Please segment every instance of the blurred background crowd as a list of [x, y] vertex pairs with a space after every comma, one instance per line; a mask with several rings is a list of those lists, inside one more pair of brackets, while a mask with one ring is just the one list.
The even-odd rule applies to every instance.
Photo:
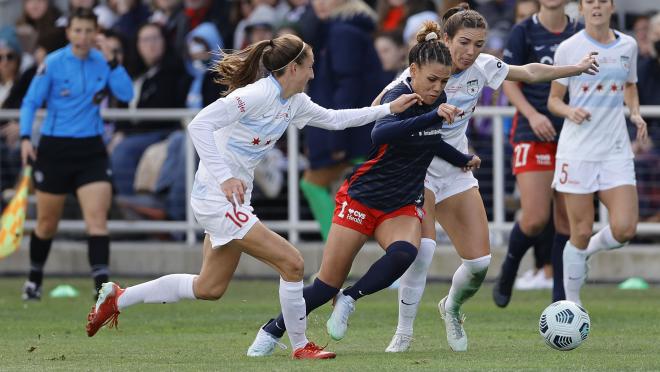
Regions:
[[[64, 32], [68, 13], [75, 7], [92, 8], [99, 18], [97, 46], [106, 56], [116, 56], [127, 69], [134, 83], [135, 97], [127, 106], [133, 108], [200, 108], [219, 98], [223, 88], [214, 82], [215, 76], [208, 68], [220, 57], [219, 49], [236, 49], [286, 33], [297, 34], [313, 47], [316, 55], [315, 78], [310, 84], [309, 93], [319, 104], [332, 108], [358, 107], [370, 103], [376, 93], [407, 66], [407, 52], [422, 21], [438, 20], [445, 10], [458, 4], [453, 0], [0, 0], [0, 108], [18, 109], [33, 76], [47, 54], [67, 44]], [[161, 220], [180, 220], [185, 218], [185, 181], [184, 134], [179, 119], [170, 122], [120, 121], [106, 123], [106, 141], [111, 160], [115, 193], [114, 217]], [[660, 0], [616, 0], [617, 12], [614, 23], [618, 29], [634, 36], [639, 44], [639, 90], [641, 105], [660, 105], [660, 16], [653, 17], [660, 9]], [[286, 141], [284, 137], [255, 174], [257, 190], [252, 202], [261, 219], [286, 219], [286, 188], [292, 186], [286, 184]], [[647, 118], [651, 140], [645, 145], [634, 144], [642, 221], [660, 221], [660, 118]], [[535, 0], [473, 0], [469, 4], [487, 18], [490, 30], [485, 51], [501, 57], [511, 26], [539, 10]], [[474, 119], [468, 133], [473, 149], [484, 161], [477, 175], [489, 214], [492, 209], [492, 125], [491, 119]], [[0, 121], [0, 185], [5, 199], [10, 195], [20, 170], [18, 125], [16, 121]], [[511, 219], [517, 207], [514, 177], [506, 176], [507, 205]], [[486, 90], [481, 104], [498, 106], [509, 105], [501, 91]], [[338, 170], [345, 171], [351, 160], [330, 142], [331, 155], [342, 158], [332, 164], [346, 164]], [[308, 141], [301, 141], [301, 173], [310, 165]], [[567, 9], [572, 17], [578, 17], [578, 3], [571, 1]], [[102, 103], [107, 107], [123, 107], [111, 98]], [[303, 208], [302, 219], [311, 218], [309, 209]], [[510, 129], [510, 120], [505, 120], [505, 136]], [[64, 213], [76, 214], [77, 207]], [[362, 143], [366, 154], [370, 144]]]

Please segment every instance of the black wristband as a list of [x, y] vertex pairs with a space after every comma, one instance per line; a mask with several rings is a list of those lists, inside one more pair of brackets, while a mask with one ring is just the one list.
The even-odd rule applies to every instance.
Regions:
[[108, 61], [108, 65], [109, 65], [111, 71], [115, 69], [119, 64], [119, 62], [117, 58], [113, 58], [112, 60]]
[[19, 138], [22, 140], [30, 140], [31, 138], [32, 137], [28, 135], [24, 135]]

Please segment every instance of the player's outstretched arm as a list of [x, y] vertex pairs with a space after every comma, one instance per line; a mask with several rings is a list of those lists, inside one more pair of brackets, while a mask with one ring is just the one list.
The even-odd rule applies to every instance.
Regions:
[[598, 67], [599, 65], [596, 59], [597, 52], [591, 52], [578, 63], [574, 65], [556, 66], [552, 66], [540, 63], [532, 63], [521, 66], [510, 65], [508, 74], [506, 79], [512, 81], [521, 81], [527, 83], [533, 83], [544, 82], [566, 77], [575, 76], [579, 75], [583, 73], [594, 75], [599, 71]]

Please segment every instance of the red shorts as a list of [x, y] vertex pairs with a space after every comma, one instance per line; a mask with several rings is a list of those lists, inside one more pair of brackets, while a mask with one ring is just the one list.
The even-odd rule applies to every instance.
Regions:
[[332, 222], [351, 229], [366, 235], [372, 236], [379, 225], [386, 220], [399, 216], [410, 216], [417, 217], [421, 222], [425, 213], [423, 208], [412, 204], [404, 206], [394, 211], [387, 213], [377, 209], [370, 208], [366, 206], [358, 201], [351, 198], [348, 193], [348, 183], [346, 180], [337, 192], [335, 200], [336, 206], [334, 213]]
[[512, 164], [513, 174], [515, 175], [527, 172], [540, 171], [554, 171], [555, 167], [555, 156], [557, 149], [557, 143], [551, 142], [520, 142], [515, 144], [514, 142]]

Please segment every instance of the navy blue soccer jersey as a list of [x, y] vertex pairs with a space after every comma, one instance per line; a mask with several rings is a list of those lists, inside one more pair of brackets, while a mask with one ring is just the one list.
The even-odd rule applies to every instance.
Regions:
[[[443, 120], [437, 113], [438, 106], [447, 101], [444, 91], [432, 105], [413, 105], [404, 112], [386, 117], [377, 121], [372, 132], [373, 143], [367, 161], [355, 167], [348, 179], [348, 193], [350, 197], [369, 207], [388, 213], [410, 204], [423, 205], [424, 178], [428, 167], [435, 156], [439, 156], [456, 166], [463, 167], [473, 158], [462, 153], [443, 141], [441, 131]], [[381, 103], [391, 102], [401, 95], [412, 93], [408, 81], [399, 84], [386, 93], [382, 99]]]
[[[560, 43], [570, 37], [583, 28], [582, 24], [569, 21], [563, 32], [555, 33], [549, 31], [539, 22], [538, 13], [522, 21], [514, 26], [510, 34], [507, 46], [504, 52], [504, 60], [507, 64], [516, 65], [522, 65], [530, 63], [542, 63], [550, 65], [554, 64], [554, 53]], [[540, 113], [548, 117], [553, 124], [557, 133], [561, 130], [563, 119], [552, 115], [547, 108], [547, 103], [551, 82], [530, 84], [520, 83], [522, 92], [530, 104]], [[533, 132], [527, 119], [517, 111], [511, 131], [511, 142], [542, 142]], [[559, 139], [557, 135], [555, 142]]]

